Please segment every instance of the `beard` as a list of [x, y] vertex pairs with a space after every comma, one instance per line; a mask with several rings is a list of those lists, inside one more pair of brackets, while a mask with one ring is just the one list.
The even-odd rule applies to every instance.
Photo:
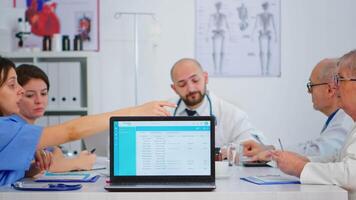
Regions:
[[186, 105], [192, 107], [202, 102], [205, 96], [205, 92], [204, 95], [202, 92], [198, 91], [194, 92], [192, 92], [186, 95], [184, 99], [183, 97], [182, 99]]

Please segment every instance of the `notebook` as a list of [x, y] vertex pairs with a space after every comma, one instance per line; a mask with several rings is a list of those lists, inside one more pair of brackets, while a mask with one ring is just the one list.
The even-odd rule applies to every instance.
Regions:
[[110, 120], [110, 183], [105, 186], [105, 189], [109, 191], [207, 191], [215, 189], [214, 143], [214, 121], [213, 117], [208, 116], [204, 117], [112, 117]]

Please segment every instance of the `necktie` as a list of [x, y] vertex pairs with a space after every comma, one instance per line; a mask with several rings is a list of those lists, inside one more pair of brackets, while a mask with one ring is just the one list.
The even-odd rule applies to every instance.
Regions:
[[197, 112], [194, 110], [185, 109], [185, 111], [186, 111], [188, 116], [194, 116]]

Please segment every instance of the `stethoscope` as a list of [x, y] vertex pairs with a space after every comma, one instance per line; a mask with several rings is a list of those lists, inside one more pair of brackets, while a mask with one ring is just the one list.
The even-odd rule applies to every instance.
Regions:
[[[210, 117], [211, 116], [215, 118], [214, 122], [215, 120], [215, 125], [217, 125], [217, 120], [214, 114], [213, 113], [212, 105], [211, 100], [208, 94], [204, 95], [206, 96], [209, 104]], [[178, 109], [182, 101], [182, 98], [180, 98], [177, 102], [177, 104], [175, 105], [177, 105], [174, 111], [173, 116], [176, 116], [177, 112]]]

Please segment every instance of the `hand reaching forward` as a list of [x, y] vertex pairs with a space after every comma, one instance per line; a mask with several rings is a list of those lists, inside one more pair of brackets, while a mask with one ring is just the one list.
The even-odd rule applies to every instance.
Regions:
[[174, 103], [169, 102], [165, 101], [152, 101], [136, 107], [134, 107], [131, 113], [132, 116], [170, 116], [170, 112], [165, 109], [164, 107], [172, 107], [172, 108], [176, 107], [176, 104]]

